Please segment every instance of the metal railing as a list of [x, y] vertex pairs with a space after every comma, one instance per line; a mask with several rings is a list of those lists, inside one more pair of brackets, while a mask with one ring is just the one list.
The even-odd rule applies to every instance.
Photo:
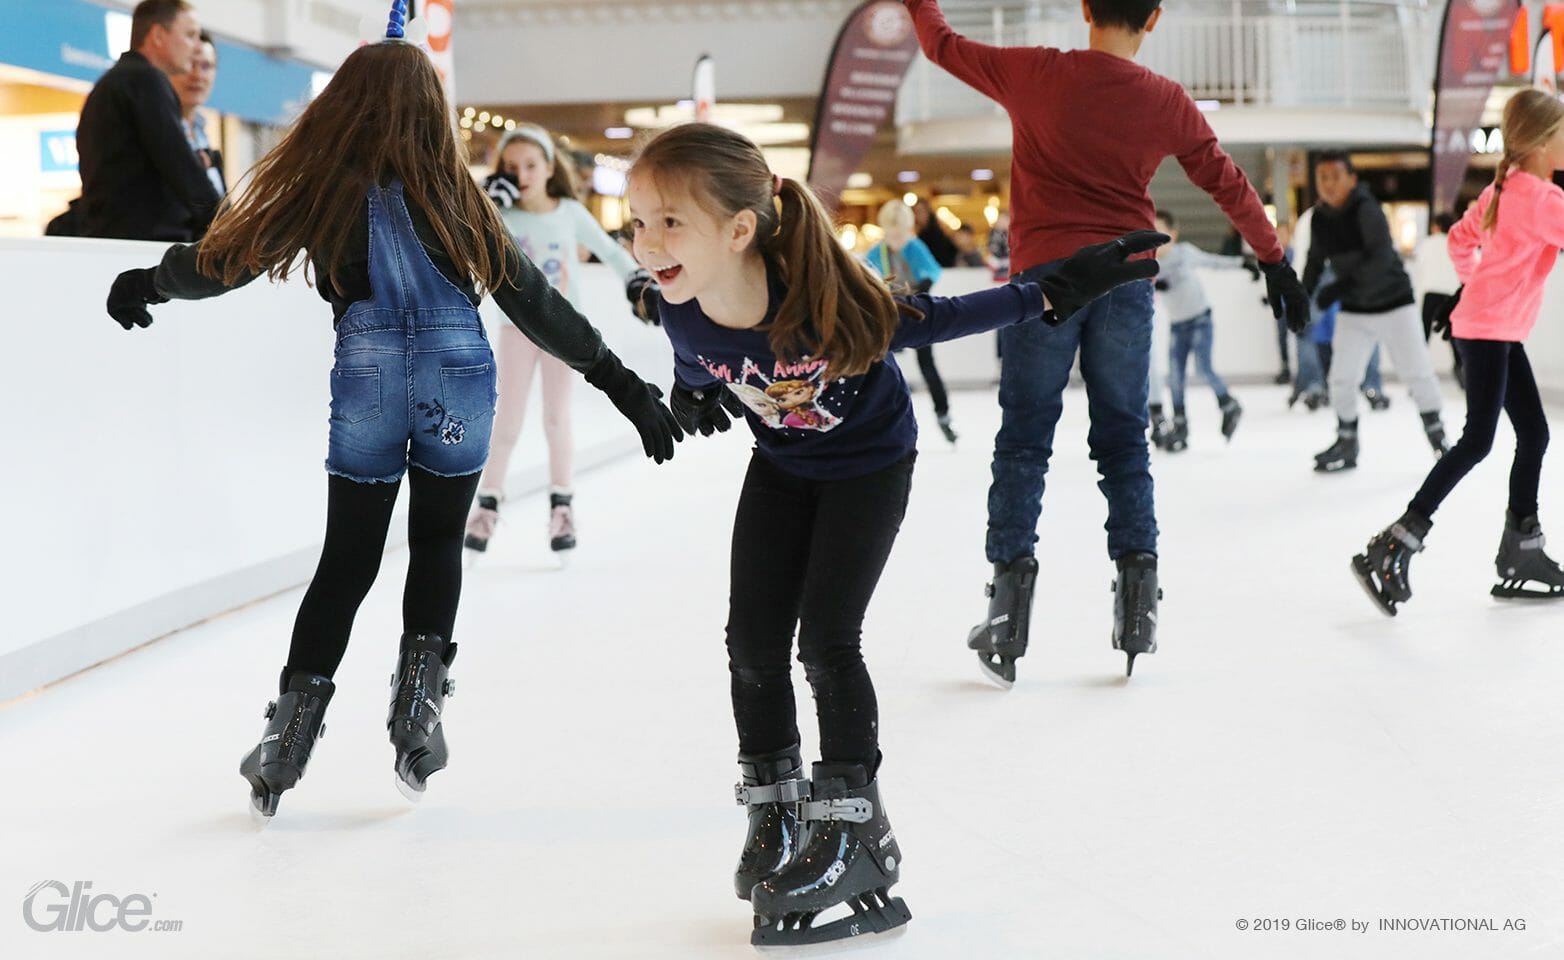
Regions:
[[[1268, 107], [1361, 108], [1422, 111], [1428, 108], [1438, 13], [1419, 3], [1361, 0], [1298, 3], [1235, 1], [1226, 3], [1182, 4], [1168, 12], [1143, 47], [1137, 62], [1184, 85], [1194, 99], [1219, 101], [1225, 105]], [[952, 25], [972, 39], [1003, 46], [1046, 46], [1074, 50], [1086, 47], [1089, 33], [1076, 8], [1014, 3], [954, 6], [949, 14]], [[921, 57], [914, 63], [897, 103], [897, 124], [983, 116], [1001, 108]]]

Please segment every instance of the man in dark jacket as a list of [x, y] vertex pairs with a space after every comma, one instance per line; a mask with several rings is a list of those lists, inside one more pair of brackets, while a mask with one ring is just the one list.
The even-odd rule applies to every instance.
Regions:
[[[1339, 420], [1336, 443], [1316, 456], [1316, 471], [1334, 472], [1355, 467], [1358, 453], [1357, 413], [1358, 391], [1374, 349], [1383, 344], [1419, 411], [1426, 436], [1437, 457], [1447, 449], [1440, 414], [1442, 399], [1429, 357], [1410, 280], [1392, 240], [1388, 222], [1377, 200], [1358, 179], [1349, 156], [1343, 152], [1326, 152], [1315, 158], [1315, 181], [1321, 201], [1313, 215], [1310, 246], [1302, 282], [1321, 310], [1340, 302], [1334, 335], [1330, 380], [1331, 398]], [[1336, 278], [1328, 283], [1320, 282], [1328, 264]]]
[[200, 46], [201, 29], [187, 0], [142, 0], [133, 13], [131, 48], [97, 83], [84, 104], [77, 132], [83, 190], [81, 212], [82, 236], [186, 242], [199, 238], [211, 221], [220, 198], [185, 136], [180, 105], [168, 76], [188, 72]]

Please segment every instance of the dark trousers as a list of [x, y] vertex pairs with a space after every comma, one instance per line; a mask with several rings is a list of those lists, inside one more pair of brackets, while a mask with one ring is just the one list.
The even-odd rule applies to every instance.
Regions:
[[936, 415], [941, 417], [949, 413], [948, 394], [939, 371], [935, 363], [932, 346], [926, 346], [916, 348], [917, 363], [931, 398]]
[[[321, 559], [297, 614], [286, 670], [333, 676], [344, 654], [358, 608], [377, 577], [392, 514], [401, 482], [360, 482], [329, 474], [327, 525]], [[434, 633], [449, 641], [458, 606], [462, 579], [462, 544], [467, 514], [477, 487], [479, 474], [444, 478], [412, 466], [408, 471], [410, 491], [409, 520], [409, 565], [403, 600], [404, 631]]]
[[1536, 514], [1542, 461], [1549, 441], [1549, 431], [1537, 385], [1523, 345], [1517, 342], [1457, 339], [1453, 342], [1465, 368], [1467, 415], [1460, 441], [1436, 463], [1409, 507], [1428, 518], [1468, 472], [1487, 456], [1492, 447], [1501, 411], [1509, 417], [1516, 437], [1516, 451], [1510, 475], [1509, 509], [1520, 517]]
[[860, 764], [872, 772], [876, 765], [878, 714], [875, 693], [860, 651], [862, 621], [906, 511], [915, 454], [869, 475], [845, 480], [811, 481], [786, 472], [757, 452], [753, 456], [741, 493], [734, 522], [727, 641], [734, 713], [742, 753], [769, 753], [799, 743], [791, 668], [792, 637], [797, 626], [799, 656], [816, 702], [822, 761]]

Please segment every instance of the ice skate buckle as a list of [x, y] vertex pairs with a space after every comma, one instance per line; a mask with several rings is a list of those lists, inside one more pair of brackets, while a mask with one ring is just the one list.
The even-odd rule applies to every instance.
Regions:
[[741, 783], [735, 785], [735, 801], [738, 806], [756, 806], [768, 803], [793, 803], [808, 799], [811, 785], [810, 780], [798, 778], [767, 785], [748, 785]]
[[818, 801], [809, 801], [802, 804], [800, 810], [800, 819], [808, 821], [842, 821], [854, 823], [864, 823], [873, 818], [873, 805], [869, 800], [862, 798], [849, 798]]

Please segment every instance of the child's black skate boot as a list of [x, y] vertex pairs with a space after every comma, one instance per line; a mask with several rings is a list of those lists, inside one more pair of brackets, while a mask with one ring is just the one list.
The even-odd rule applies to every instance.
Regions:
[[[1501, 582], [1493, 587], [1491, 593], [1494, 597], [1509, 599], [1564, 599], [1564, 570], [1544, 552], [1545, 539], [1535, 514], [1520, 519], [1507, 510], [1505, 528], [1496, 557], [1496, 569]], [[1538, 584], [1536, 588], [1528, 588], [1527, 583]]]
[[396, 749], [395, 768], [397, 789], [408, 799], [416, 802], [421, 799], [429, 776], [448, 765], [448, 750], [443, 733], [442, 714], [445, 698], [454, 695], [455, 684], [448, 672], [457, 651], [457, 645], [433, 634], [405, 633], [401, 640], [397, 673], [391, 678], [392, 694], [387, 723], [390, 741]]
[[572, 505], [573, 495], [568, 493], [550, 492], [550, 544], [552, 552], [570, 551], [576, 547], [576, 540]]
[[735, 786], [736, 802], [748, 808], [748, 831], [734, 877], [735, 890], [739, 899], [748, 900], [755, 884], [779, 872], [791, 863], [801, 848], [801, 826], [798, 816], [798, 804], [810, 796], [810, 781], [803, 776], [800, 748], [795, 745], [778, 752], [756, 755], [740, 754], [741, 782]]
[[1224, 395], [1219, 402], [1219, 408], [1222, 415], [1221, 432], [1226, 440], [1230, 440], [1237, 428], [1243, 411], [1238, 401], [1230, 395]]
[[310, 673], [285, 671], [282, 682], [283, 691], [276, 700], [270, 702], [264, 714], [267, 723], [260, 743], [242, 759], [240, 773], [250, 782], [252, 809], [259, 816], [270, 818], [275, 814], [281, 793], [295, 786], [302, 777], [317, 739], [325, 735], [324, 712], [334, 693], [334, 683], [326, 677]]
[[1365, 552], [1352, 557], [1352, 570], [1368, 596], [1385, 615], [1395, 617], [1398, 605], [1410, 599], [1409, 569], [1411, 556], [1423, 549], [1423, 541], [1431, 527], [1432, 521], [1409, 509], [1399, 520], [1370, 539]]
[[[750, 897], [755, 914], [754, 945], [786, 945], [816, 943], [886, 931], [905, 924], [912, 917], [901, 897], [890, 897], [887, 889], [899, 880], [900, 850], [882, 806], [876, 781], [862, 765], [816, 763], [812, 769], [812, 799], [801, 804], [801, 818], [811, 826], [803, 848], [787, 868], [755, 885]], [[852, 913], [816, 926], [815, 922], [822, 912], [845, 903]]]
[[1356, 468], [1359, 451], [1357, 420], [1348, 421], [1339, 419], [1337, 440], [1330, 447], [1315, 456], [1315, 472], [1333, 473]]
[[1381, 390], [1373, 388], [1363, 388], [1362, 394], [1372, 412], [1380, 412], [1388, 409], [1392, 403], [1390, 397]]
[[1170, 427], [1166, 418], [1163, 413], [1163, 407], [1159, 404], [1151, 404], [1148, 409], [1148, 418], [1150, 426], [1150, 436], [1149, 441], [1152, 446], [1160, 449], [1164, 446], [1166, 435]]
[[1188, 437], [1187, 418], [1183, 407], [1175, 407], [1171, 426], [1164, 438], [1163, 449], [1169, 452], [1179, 452], [1185, 450], [1188, 445]]
[[475, 552], [485, 552], [499, 520], [498, 508], [499, 504], [499, 495], [480, 493], [477, 498], [476, 507], [469, 519], [464, 538], [464, 547]]
[[941, 414], [937, 414], [937, 424], [939, 429], [946, 440], [952, 445], [956, 444], [959, 437], [958, 433], [954, 430], [952, 421], [948, 412]]
[[1436, 458], [1441, 458], [1450, 449], [1442, 423], [1439, 411], [1420, 414], [1428, 441], [1435, 453]]
[[1007, 562], [994, 562], [994, 579], [985, 587], [989, 602], [987, 619], [969, 632], [968, 646], [977, 652], [985, 678], [1006, 689], [1013, 685], [1015, 678], [1015, 661], [1025, 654], [1028, 642], [1029, 622], [1038, 567], [1035, 557], [1025, 556]]
[[1136, 551], [1124, 554], [1117, 561], [1118, 573], [1113, 589], [1115, 594], [1113, 648], [1127, 654], [1127, 677], [1132, 675], [1136, 655], [1156, 653], [1157, 607], [1163, 593], [1158, 585], [1157, 558], [1154, 554]]

